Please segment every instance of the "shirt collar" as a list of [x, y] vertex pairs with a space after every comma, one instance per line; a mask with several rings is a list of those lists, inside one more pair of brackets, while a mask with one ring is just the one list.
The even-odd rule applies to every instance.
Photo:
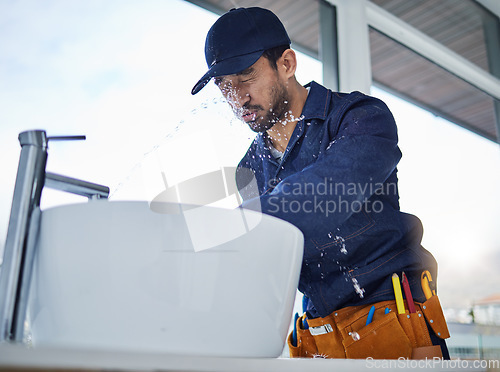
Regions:
[[325, 120], [329, 109], [330, 102], [331, 96], [331, 92], [326, 88], [319, 84], [313, 81], [308, 84], [304, 87], [310, 87], [310, 90], [303, 108], [302, 113], [304, 120], [317, 119]]

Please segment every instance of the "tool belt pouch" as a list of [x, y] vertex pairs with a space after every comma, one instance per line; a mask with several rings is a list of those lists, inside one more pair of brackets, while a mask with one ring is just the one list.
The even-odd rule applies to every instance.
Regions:
[[345, 353], [340, 334], [335, 324], [334, 314], [330, 314], [329, 316], [322, 318], [307, 319], [309, 326], [310, 334], [312, 334], [317, 349], [315, 357], [330, 358], [345, 358]]
[[[312, 357], [317, 356], [331, 358], [347, 358], [364, 359], [370, 357], [376, 359], [392, 359], [405, 358], [418, 359], [442, 357], [441, 348], [432, 344], [426, 320], [436, 335], [443, 339], [448, 338], [449, 334], [445, 319], [437, 295], [422, 303], [416, 303], [417, 313], [398, 314], [395, 301], [386, 301], [375, 304], [375, 311], [373, 320], [370, 324], [366, 325], [367, 316], [371, 305], [361, 307], [354, 312], [350, 311], [343, 312], [341, 310], [324, 318], [307, 319], [311, 331], [300, 329], [301, 319], [297, 325], [297, 347], [292, 346], [289, 339], [290, 357]], [[325, 332], [314, 331], [328, 325]], [[385, 315], [385, 308], [390, 308], [390, 312]]]
[[395, 311], [385, 314], [384, 310], [386, 302], [375, 304], [376, 307], [374, 319], [370, 324], [366, 325], [366, 320], [370, 306], [364, 308], [343, 321], [337, 324], [341, 334], [346, 358], [363, 359], [370, 357], [376, 359], [388, 359], [411, 358], [412, 348], [411, 342], [400, 323]]
[[296, 323], [297, 339], [297, 344], [295, 347], [292, 343], [292, 331], [289, 335], [287, 339], [290, 354], [290, 358], [306, 357], [313, 358], [317, 353], [317, 349], [315, 341], [313, 337], [308, 329], [303, 329], [302, 325], [305, 314], [303, 316], [298, 318]]
[[434, 332], [436, 336], [442, 339], [446, 339], [450, 337], [449, 331], [446, 322], [439, 300], [438, 296], [434, 295], [422, 304], [418, 304], [426, 318], [428, 323]]
[[400, 324], [408, 338], [412, 347], [411, 359], [419, 359], [432, 358], [437, 357], [441, 359], [442, 355], [440, 346], [433, 346], [428, 329], [422, 312], [418, 310], [416, 313], [411, 313], [407, 312], [404, 314], [398, 314], [398, 319]]
[[416, 303], [418, 312], [410, 314], [408, 312], [404, 314], [398, 314], [399, 320], [401, 324], [408, 336], [412, 344], [412, 359], [439, 358], [443, 358], [441, 347], [437, 345], [433, 345], [430, 336], [428, 324], [436, 336], [442, 339], [450, 337], [442, 309], [437, 295], [430, 297], [425, 303]]

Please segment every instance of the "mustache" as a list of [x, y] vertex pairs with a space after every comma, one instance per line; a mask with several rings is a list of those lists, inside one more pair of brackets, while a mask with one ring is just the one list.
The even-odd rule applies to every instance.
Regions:
[[257, 105], [244, 104], [241, 109], [243, 110], [254, 111], [260, 110], [264, 110], [263, 106]]

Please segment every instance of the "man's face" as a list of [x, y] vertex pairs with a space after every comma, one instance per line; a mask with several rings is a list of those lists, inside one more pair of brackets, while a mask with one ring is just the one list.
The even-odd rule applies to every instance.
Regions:
[[237, 74], [224, 76], [216, 78], [215, 82], [231, 106], [236, 115], [248, 124], [251, 129], [256, 132], [263, 132], [269, 129], [277, 122], [284, 119], [287, 115], [290, 106], [286, 84], [280, 77], [278, 71], [272, 68], [269, 62], [265, 57], [261, 57], [257, 62], [245, 70]]

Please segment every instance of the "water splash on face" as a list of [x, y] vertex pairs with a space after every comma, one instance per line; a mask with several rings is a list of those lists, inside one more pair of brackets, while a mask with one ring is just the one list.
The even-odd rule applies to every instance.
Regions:
[[236, 117], [246, 122], [251, 129], [255, 132], [264, 132], [271, 128], [278, 123], [285, 124], [294, 121], [300, 121], [302, 118], [296, 118], [291, 114], [288, 96], [288, 92], [283, 84], [277, 82], [272, 87], [267, 110], [252, 97], [248, 94], [242, 95], [237, 91], [237, 89], [229, 84], [223, 86], [219, 85], [219, 89], [231, 107]]

